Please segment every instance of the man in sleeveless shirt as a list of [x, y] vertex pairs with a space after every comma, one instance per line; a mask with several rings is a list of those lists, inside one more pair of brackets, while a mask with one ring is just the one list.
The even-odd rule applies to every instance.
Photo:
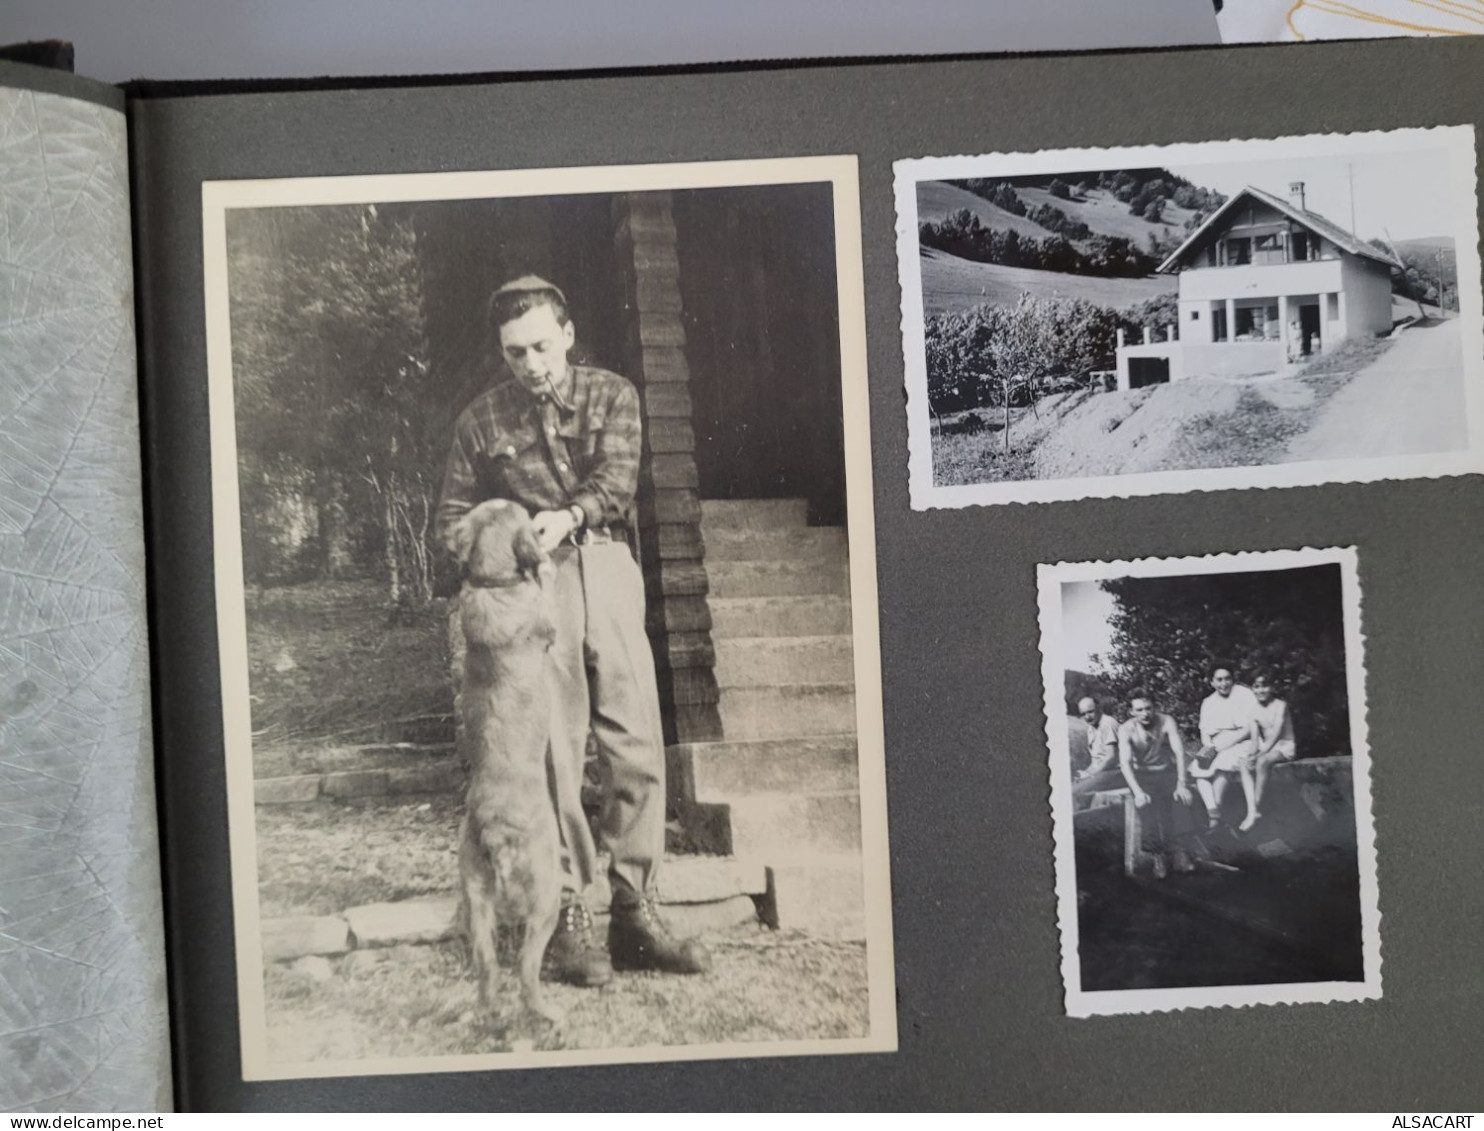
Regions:
[[1118, 728], [1119, 767], [1136, 804], [1145, 813], [1145, 841], [1151, 845], [1156, 879], [1164, 879], [1172, 859], [1177, 871], [1191, 871], [1191, 864], [1184, 851], [1176, 846], [1173, 802], [1190, 805], [1192, 797], [1187, 784], [1184, 745], [1176, 723], [1171, 716], [1157, 711], [1150, 694], [1137, 690], [1130, 697], [1131, 718]]

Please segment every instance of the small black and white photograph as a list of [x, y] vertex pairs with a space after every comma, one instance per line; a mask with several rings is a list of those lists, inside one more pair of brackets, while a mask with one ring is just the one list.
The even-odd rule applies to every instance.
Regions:
[[1356, 558], [1353, 549], [1307, 549], [1130, 562], [1063, 563], [1039, 568], [1043, 668], [1066, 1010], [1073, 1017], [1205, 1006], [1363, 1000], [1380, 997], [1380, 954]]
[[891, 1051], [896, 1043], [856, 159], [820, 159], [209, 183], [204, 197], [219, 626], [244, 1079], [513, 1068], [633, 1061]]
[[1464, 474], [1484, 470], [1484, 332], [1479, 263], [1474, 128], [1464, 126], [1098, 150], [1082, 149], [907, 160], [895, 164], [912, 503], [916, 509]]

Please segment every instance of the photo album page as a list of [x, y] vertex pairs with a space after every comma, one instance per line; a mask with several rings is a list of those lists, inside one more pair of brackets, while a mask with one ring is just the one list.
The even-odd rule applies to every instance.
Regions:
[[156, 700], [178, 1086], [186, 1105], [238, 1108], [708, 1105], [723, 1095], [757, 1107], [1394, 1107], [1411, 1095], [1479, 1095], [1466, 1041], [1484, 1007], [1472, 951], [1481, 913], [1469, 703], [1484, 673], [1479, 474], [1484, 471], [1484, 319], [1478, 178], [1484, 39], [783, 66], [240, 93], [146, 86], [133, 105]]

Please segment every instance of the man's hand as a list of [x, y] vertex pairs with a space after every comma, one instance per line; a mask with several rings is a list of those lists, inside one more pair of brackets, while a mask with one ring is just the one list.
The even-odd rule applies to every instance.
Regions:
[[543, 551], [550, 553], [577, 529], [577, 521], [571, 510], [540, 511], [532, 517], [532, 523]]
[[1192, 795], [1190, 790], [1186, 784], [1180, 783], [1176, 788], [1173, 795], [1176, 800], [1185, 805], [1190, 805], [1192, 802]]
[[1135, 795], [1136, 808], [1145, 808], [1151, 801], [1151, 796], [1140, 788]]

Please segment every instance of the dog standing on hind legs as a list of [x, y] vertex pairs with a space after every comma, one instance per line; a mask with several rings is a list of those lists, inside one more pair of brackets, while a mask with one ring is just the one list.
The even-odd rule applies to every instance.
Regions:
[[502, 499], [478, 504], [460, 520], [455, 536], [456, 554], [465, 576], [458, 600], [464, 644], [463, 677], [459, 706], [469, 778], [460, 839], [461, 914], [484, 1008], [493, 1009], [499, 977], [496, 931], [501, 924], [523, 923], [518, 962], [522, 999], [528, 1011], [550, 1021], [560, 1020], [558, 1011], [544, 1000], [541, 983], [542, 958], [559, 918], [562, 885], [559, 830], [550, 792], [547, 763], [552, 714], [546, 656], [555, 632], [549, 597], [542, 584], [542, 571], [550, 565], [524, 508]]

